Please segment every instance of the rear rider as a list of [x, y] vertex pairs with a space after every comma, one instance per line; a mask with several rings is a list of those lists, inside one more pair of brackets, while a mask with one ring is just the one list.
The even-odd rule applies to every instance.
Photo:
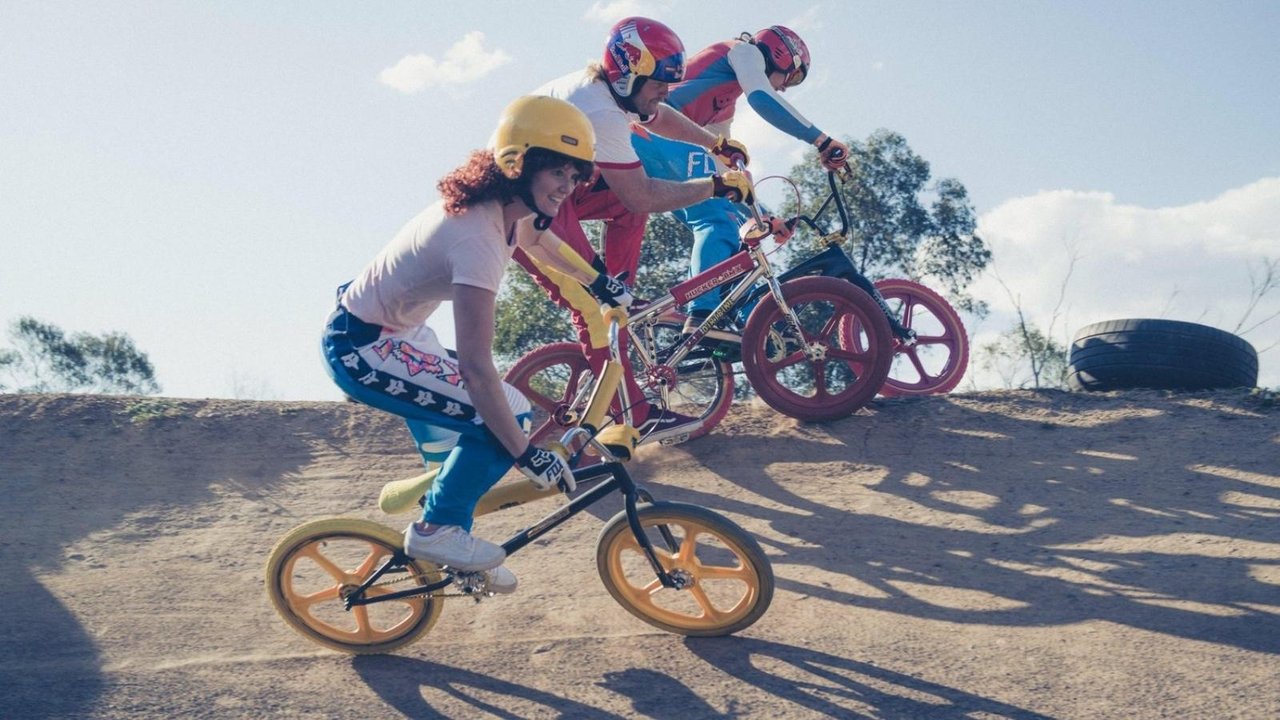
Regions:
[[[832, 170], [844, 164], [849, 148], [828, 135], [803, 116], [780, 95], [803, 82], [809, 72], [810, 54], [806, 44], [793, 30], [775, 24], [752, 35], [744, 32], [737, 39], [714, 43], [690, 58], [685, 79], [672, 87], [665, 102], [711, 134], [728, 138], [738, 99], [745, 96], [749, 107], [775, 128], [817, 148], [821, 164]], [[717, 197], [672, 213], [694, 231], [694, 243], [691, 259], [691, 275], [695, 275], [730, 257], [739, 248], [738, 228], [746, 217], [731, 203]], [[656, 177], [680, 180], [705, 177], [719, 171], [721, 158], [693, 146], [658, 137], [637, 134], [633, 143], [648, 172]], [[718, 293], [707, 293], [691, 302], [686, 333], [698, 325], [720, 303]], [[740, 340], [735, 336], [713, 330], [711, 339]], [[748, 161], [745, 152], [733, 160]]]
[[[441, 198], [408, 223], [357, 277], [339, 290], [338, 306], [328, 321], [323, 340], [327, 371], [349, 397], [404, 418], [426, 460], [442, 460], [441, 469], [427, 496], [422, 518], [406, 527], [404, 547], [408, 555], [465, 571], [485, 572], [488, 591], [507, 593], [516, 589], [516, 576], [502, 565], [506, 554], [500, 546], [470, 535], [476, 501], [514, 465], [539, 488], [575, 489], [573, 474], [559, 456], [531, 445], [525, 432], [531, 405], [515, 388], [502, 382], [492, 360], [496, 294], [510, 256], [517, 249], [584, 283], [596, 278], [565, 259], [558, 240], [545, 230], [578, 181], [591, 175], [595, 144], [592, 126], [578, 109], [555, 98], [530, 96], [516, 100], [504, 111], [490, 149], [474, 151], [466, 162], [437, 183]], [[435, 313], [443, 302], [451, 300], [458, 341], [456, 356], [441, 345], [431, 326], [443, 319]]]

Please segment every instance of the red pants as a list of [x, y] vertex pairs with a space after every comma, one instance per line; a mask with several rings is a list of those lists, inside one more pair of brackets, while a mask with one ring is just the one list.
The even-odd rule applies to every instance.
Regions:
[[[600, 268], [602, 264], [581, 226], [582, 220], [605, 220], [605, 266], [611, 276], [626, 271], [634, 278], [638, 263], [647, 214], [637, 214], [627, 210], [611, 189], [596, 190], [581, 185], [561, 207], [549, 230], [595, 267]], [[581, 345], [593, 372], [598, 378], [608, 357], [608, 329], [601, 318], [599, 302], [578, 282], [560, 273], [545, 273], [518, 247], [513, 258], [524, 267], [557, 305], [569, 311]], [[648, 405], [640, 402], [643, 395], [633, 376], [626, 348], [626, 337], [624, 333], [620, 338], [620, 349], [628, 397], [633, 405], [634, 422], [638, 425], [646, 419]], [[621, 406], [615, 401], [612, 412], [619, 413]]]

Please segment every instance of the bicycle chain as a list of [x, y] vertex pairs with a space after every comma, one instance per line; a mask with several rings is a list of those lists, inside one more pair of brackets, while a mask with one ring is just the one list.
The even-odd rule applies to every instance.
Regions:
[[[449, 598], [456, 597], [475, 598], [477, 594], [459, 592], [449, 593], [433, 592], [422, 595], [425, 598]], [[411, 574], [401, 578], [374, 583], [370, 588], [389, 586], [419, 579]]]

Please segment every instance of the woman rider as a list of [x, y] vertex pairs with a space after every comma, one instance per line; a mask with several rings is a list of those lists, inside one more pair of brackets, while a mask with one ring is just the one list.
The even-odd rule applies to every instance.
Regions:
[[[488, 591], [507, 593], [516, 589], [516, 577], [502, 565], [505, 553], [500, 546], [470, 535], [476, 501], [514, 465], [540, 489], [556, 486], [567, 492], [575, 488], [572, 472], [557, 454], [533, 446], [525, 434], [531, 405], [515, 388], [502, 382], [492, 360], [496, 295], [508, 260], [517, 247], [545, 263], [590, 285], [599, 275], [545, 229], [578, 182], [591, 176], [595, 144], [592, 126], [581, 111], [561, 99], [528, 96], [506, 107], [489, 149], [473, 151], [467, 162], [438, 181], [440, 199], [410, 221], [353, 281], [339, 289], [338, 306], [327, 323], [323, 344], [327, 367], [336, 384], [351, 398], [405, 418], [425, 458], [444, 460], [426, 499], [422, 518], [405, 529], [405, 550], [408, 555], [464, 571], [485, 571]], [[458, 341], [456, 356], [441, 346], [431, 325], [442, 302], [451, 300]]]

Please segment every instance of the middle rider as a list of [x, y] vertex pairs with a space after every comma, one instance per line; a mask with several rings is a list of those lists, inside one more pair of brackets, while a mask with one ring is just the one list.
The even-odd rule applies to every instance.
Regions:
[[[710, 133], [665, 103], [670, 85], [684, 78], [684, 46], [676, 34], [663, 23], [640, 17], [628, 17], [612, 26], [601, 61], [542, 86], [533, 93], [565, 100], [585, 112], [595, 131], [598, 180], [580, 186], [562, 206], [549, 229], [582, 258], [583, 270], [599, 273], [587, 288], [573, 278], [532, 261], [518, 249], [513, 256], [558, 305], [569, 310], [592, 371], [598, 375], [608, 358], [608, 333], [598, 309], [602, 302], [629, 302], [630, 295], [618, 275], [635, 276], [647, 214], [683, 208], [713, 198], [753, 201], [750, 184], [740, 172], [727, 171], [678, 182], [654, 178], [646, 171], [631, 144], [633, 122], [656, 134], [711, 152], [728, 164], [747, 158], [745, 149], [738, 143]], [[632, 374], [625, 346], [621, 347], [627, 393], [636, 427], [648, 442], [689, 433], [698, 419], [660, 409], [646, 401]], [[581, 227], [581, 220], [605, 220], [603, 263], [597, 255]]]
[[[744, 96], [752, 109], [775, 128], [817, 148], [821, 163], [829, 169], [838, 169], [848, 157], [849, 147], [818, 129], [780, 95], [787, 89], [799, 85], [808, 74], [811, 54], [803, 40], [792, 30], [776, 24], [753, 34], [743, 33], [736, 39], [713, 44], [691, 57], [687, 76], [672, 88], [665, 102], [711, 134], [727, 137], [738, 99]], [[714, 198], [672, 213], [694, 231], [694, 243], [691, 258], [691, 275], [696, 275], [731, 256], [739, 247], [738, 228], [746, 218], [730, 201]], [[682, 142], [638, 132], [632, 140], [648, 174], [654, 177], [681, 180], [704, 177], [720, 171], [718, 158]], [[684, 333], [692, 332], [720, 302], [718, 293], [705, 293], [691, 302]], [[712, 341], [740, 342], [740, 337], [723, 329], [714, 329], [706, 335]]]

